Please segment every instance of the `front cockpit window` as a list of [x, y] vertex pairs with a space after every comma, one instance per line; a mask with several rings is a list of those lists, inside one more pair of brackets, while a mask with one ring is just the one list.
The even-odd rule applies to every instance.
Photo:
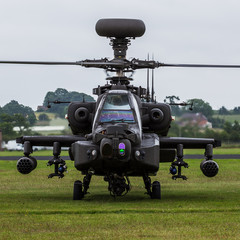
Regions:
[[133, 123], [135, 122], [132, 110], [102, 110], [100, 117], [100, 121], [101, 123], [114, 122], [124, 122]]
[[109, 94], [106, 98], [105, 102], [104, 103], [103, 108], [101, 112], [99, 120], [101, 123], [114, 122], [120, 122], [135, 123], [133, 112], [131, 109], [129, 102], [128, 95], [124, 94]]

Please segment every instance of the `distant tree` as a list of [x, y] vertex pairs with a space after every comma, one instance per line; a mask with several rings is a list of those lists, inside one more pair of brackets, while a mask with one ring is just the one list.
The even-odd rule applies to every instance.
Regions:
[[4, 106], [3, 105], [2, 110], [3, 112], [12, 116], [15, 114], [20, 114], [28, 121], [30, 125], [33, 125], [36, 121], [36, 117], [33, 110], [29, 107], [18, 103], [17, 101], [13, 100], [12, 101], [8, 103]]
[[1, 114], [0, 115], [0, 128], [2, 132], [4, 142], [5, 141], [7, 141], [15, 138], [16, 137], [16, 133], [13, 131], [14, 123], [13, 125], [14, 118], [11, 116], [7, 114], [3, 113]]
[[1, 113], [0, 116], [0, 123], [9, 122], [13, 122], [13, 116], [10, 115], [5, 113]]
[[[191, 99], [186, 102], [190, 104], [193, 102], [193, 108], [192, 112], [195, 113], [202, 113], [204, 115], [208, 118], [212, 117], [213, 113], [213, 110], [209, 103], [204, 101], [201, 99]], [[185, 109], [187, 109], [186, 107]]]
[[16, 113], [18, 114], [14, 114], [13, 119], [14, 117], [13, 125], [14, 123], [14, 126], [19, 128], [19, 131], [18, 131], [21, 136], [23, 133], [29, 129], [30, 125], [28, 121], [26, 119], [22, 114]]
[[[164, 100], [165, 103], [169, 103], [171, 105], [171, 104], [175, 104], [177, 100], [178, 101], [181, 99], [177, 96], [173, 95], [170, 96], [166, 96], [166, 98]], [[171, 108], [172, 112], [172, 116], [173, 115], [179, 116], [181, 111], [180, 107], [177, 105], [172, 105]]]
[[170, 127], [168, 135], [170, 137], [181, 137], [181, 127], [174, 121], [172, 121], [171, 125], [171, 129]]
[[235, 131], [239, 132], [240, 135], [240, 126], [239, 122], [235, 120], [232, 126], [232, 130]]
[[55, 95], [61, 98], [66, 99], [66, 97], [70, 96], [69, 95], [69, 93], [66, 89], [60, 88], [58, 88], [57, 90], [56, 88]]
[[232, 124], [229, 122], [225, 122], [223, 129], [228, 133], [230, 134], [232, 131]]
[[230, 110], [229, 112], [223, 105], [218, 111], [218, 114], [221, 115], [229, 115], [230, 114]]
[[15, 139], [17, 135], [16, 136], [16, 132], [13, 131], [13, 125], [11, 123], [7, 122], [3, 123], [0, 123], [0, 128], [2, 132], [3, 141], [7, 141], [6, 142], [12, 139]]
[[235, 107], [233, 110], [233, 114], [237, 114], [235, 115], [240, 114], [240, 107], [238, 106], [239, 107]]
[[[17, 138], [15, 137], [19, 137], [23, 135], [30, 135], [35, 134], [33, 135], [38, 135], [38, 133], [32, 133], [32, 132], [29, 127], [30, 125], [28, 118], [26, 118], [23, 114], [19, 113], [14, 114], [12, 115], [5, 113], [0, 113], [0, 128], [2, 132], [4, 142], [5, 141], [7, 141], [12, 140]], [[14, 127], [17, 127], [19, 131], [13, 131]]]
[[224, 119], [217, 117], [218, 118], [212, 117], [208, 119], [212, 124], [212, 127], [215, 128], [223, 128], [225, 121]]
[[41, 121], [49, 121], [50, 120], [47, 114], [43, 113], [41, 114], [40, 114], [38, 118], [40, 122]]
[[238, 121], [234, 121], [234, 123], [232, 124], [229, 122], [225, 122], [224, 126], [224, 130], [226, 133], [228, 137], [228, 140], [235, 142], [236, 142], [240, 141], [240, 125]]
[[33, 115], [32, 113], [28, 115], [27, 114], [27, 119], [30, 125], [32, 126], [36, 123], [36, 119], [37, 120], [35, 115], [33, 111]]
[[[75, 91], [71, 92], [69, 92], [65, 89], [61, 88], [57, 88], [55, 92], [48, 92], [45, 97], [44, 99], [43, 106], [47, 107], [49, 101], [57, 101], [55, 100], [62, 101], [70, 101], [68, 102], [77, 101], [87, 101], [85, 102], [95, 101], [94, 98], [88, 95], [83, 93], [79, 93]], [[67, 112], [68, 103], [65, 103], [61, 104], [51, 104], [51, 108], [47, 111], [51, 112], [56, 113], [60, 116], [59, 117], [65, 118], [64, 117]]]

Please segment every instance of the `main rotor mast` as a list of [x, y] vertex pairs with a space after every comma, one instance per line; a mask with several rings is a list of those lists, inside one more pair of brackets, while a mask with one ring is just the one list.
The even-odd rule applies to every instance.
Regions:
[[128, 85], [132, 79], [132, 78], [125, 76], [125, 72], [133, 72], [130, 66], [130, 62], [126, 59], [126, 55], [128, 47], [131, 43], [131, 39], [134, 39], [135, 37], [139, 37], [143, 35], [145, 31], [145, 25], [142, 20], [130, 19], [100, 19], [96, 24], [95, 28], [98, 35], [105, 37], [110, 38], [110, 44], [114, 52], [114, 58], [110, 62], [118, 64], [113, 67], [106, 69], [107, 71], [116, 72], [116, 76], [106, 78], [111, 81], [109, 82], [112, 84], [124, 85]]

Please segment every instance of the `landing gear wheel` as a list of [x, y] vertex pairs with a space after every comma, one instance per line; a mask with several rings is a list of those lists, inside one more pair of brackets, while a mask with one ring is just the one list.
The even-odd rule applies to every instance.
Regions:
[[156, 181], [154, 181], [152, 185], [152, 189], [151, 198], [154, 199], [161, 199], [161, 189], [160, 182]]
[[73, 196], [73, 200], [81, 200], [84, 196], [82, 188], [82, 182], [78, 180], [74, 182]]

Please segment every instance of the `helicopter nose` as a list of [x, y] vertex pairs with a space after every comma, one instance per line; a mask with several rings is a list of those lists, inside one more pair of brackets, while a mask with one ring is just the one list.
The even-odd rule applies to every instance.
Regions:
[[123, 161], [127, 161], [130, 159], [131, 151], [131, 144], [129, 140], [128, 139], [108, 138], [103, 138], [100, 144], [100, 153], [102, 157], [102, 158], [107, 159], [113, 158], [118, 159]]

